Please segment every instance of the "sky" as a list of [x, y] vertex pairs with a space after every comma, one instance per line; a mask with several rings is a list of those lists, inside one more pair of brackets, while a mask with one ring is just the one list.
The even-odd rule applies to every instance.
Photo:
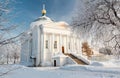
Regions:
[[29, 26], [31, 22], [35, 20], [36, 19], [41, 16], [41, 11], [44, 3], [46, 6], [47, 14], [45, 15], [56, 21], [65, 21], [69, 23], [70, 23], [70, 20], [72, 16], [73, 12], [75, 8], [76, 0], [16, 0], [16, 2], [12, 4], [13, 10], [12, 8], [12, 13], [14, 16], [14, 18], [12, 18], [11, 23], [19, 25], [19, 30], [18, 28], [17, 33], [19, 33], [28, 29], [29, 29], [30, 26]]

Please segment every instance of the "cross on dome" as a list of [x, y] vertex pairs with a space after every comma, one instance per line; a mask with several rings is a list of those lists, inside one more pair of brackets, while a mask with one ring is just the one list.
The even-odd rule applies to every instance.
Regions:
[[46, 14], [45, 4], [43, 4], [42, 15], [43, 16], [47, 15]]

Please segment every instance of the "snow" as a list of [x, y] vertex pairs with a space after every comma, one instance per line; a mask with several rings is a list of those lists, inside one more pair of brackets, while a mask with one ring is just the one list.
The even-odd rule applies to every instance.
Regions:
[[89, 65], [96, 66], [104, 66], [102, 63], [98, 62], [93, 62]]
[[52, 57], [53, 58], [64, 57], [68, 57], [63, 54], [57, 54]]
[[90, 66], [96, 66], [109, 67], [119, 67], [120, 65], [120, 61], [114, 60], [108, 60], [110, 61], [100, 62], [96, 62], [98, 61], [91, 62]]
[[[72, 65], [68, 65], [61, 67], [27, 67], [20, 65], [0, 65], [0, 78], [120, 78], [120, 67], [116, 66], [117, 67], [106, 67], [108, 66], [104, 63], [102, 63], [94, 62], [93, 64], [89, 65], [78, 65], [76, 64]], [[109, 62], [108, 64], [110, 64]], [[98, 65], [99, 64], [101, 65]]]

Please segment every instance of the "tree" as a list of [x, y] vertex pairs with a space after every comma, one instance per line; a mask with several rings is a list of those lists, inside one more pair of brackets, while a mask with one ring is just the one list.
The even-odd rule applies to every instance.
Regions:
[[[19, 50], [21, 49], [16, 49], [15, 45], [16, 46], [20, 47], [19, 46], [20, 36], [25, 32], [23, 32], [15, 36], [11, 36], [12, 31], [16, 29], [16, 28], [19, 26], [13, 23], [12, 24], [10, 23], [13, 17], [15, 17], [15, 13], [14, 16], [12, 15], [13, 9], [13, 5], [15, 2], [15, 0], [0, 0], [0, 62], [4, 60], [4, 63], [6, 58], [7, 58], [7, 61], [5, 62], [9, 63], [10, 58], [11, 58], [14, 53], [14, 51], [17, 52], [21, 51]], [[18, 53], [15, 54], [18, 56]], [[13, 51], [13, 54], [12, 53]], [[17, 60], [17, 57], [16, 58]]]
[[[119, 9], [120, 5], [120, 0], [81, 0], [84, 4], [84, 9], [85, 10], [81, 11], [78, 9], [77, 14], [73, 19], [72, 24], [74, 28], [74, 30], [79, 32], [80, 30], [80, 35], [86, 40], [92, 40], [88, 42], [91, 42], [91, 46], [95, 47], [93, 48], [107, 47], [111, 47], [112, 51], [118, 56], [120, 53], [120, 7]], [[78, 7], [79, 9], [80, 7], [80, 6], [78, 3]], [[83, 12], [82, 14], [80, 13]]]
[[12, 5], [15, 1], [16, 0], [0, 0], [0, 46], [11, 43], [13, 43], [19, 40], [19, 38], [18, 38], [22, 33], [18, 35], [13, 37], [14, 36], [11, 37], [10, 35], [11, 31], [16, 29], [18, 26], [18, 25], [13, 24], [9, 23], [11, 22], [10, 19], [11, 21], [14, 16], [15, 18], [15, 14], [13, 17], [12, 12], [12, 8], [13, 10]]
[[106, 48], [101, 48], [99, 49], [99, 53], [101, 53], [107, 55], [112, 55], [113, 54], [109, 48], [105, 47]]
[[0, 47], [0, 64], [7, 64], [14, 63], [18, 63], [20, 59], [20, 45], [19, 45], [15, 43], [10, 43], [5, 45], [4, 45]]
[[88, 58], [88, 59], [93, 55], [93, 51], [92, 50], [89, 46], [87, 42], [83, 42], [82, 45], [82, 52], [84, 56], [85, 54]]

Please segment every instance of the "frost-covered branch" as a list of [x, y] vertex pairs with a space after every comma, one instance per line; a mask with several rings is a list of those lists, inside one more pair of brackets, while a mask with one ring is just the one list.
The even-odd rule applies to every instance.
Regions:
[[[85, 5], [81, 6], [81, 4], [78, 4], [77, 8], [76, 15], [74, 15], [72, 20], [73, 20], [71, 24], [72, 25], [74, 30], [80, 35], [83, 40], [90, 42], [91, 46], [94, 48], [108, 47], [112, 50], [114, 49], [118, 51], [119, 51], [120, 47], [119, 48], [120, 42], [120, 7], [119, 9], [120, 5], [120, 0], [82, 0], [78, 1], [78, 3], [82, 2]], [[83, 9], [78, 9], [80, 8], [83, 7], [81, 8]]]

